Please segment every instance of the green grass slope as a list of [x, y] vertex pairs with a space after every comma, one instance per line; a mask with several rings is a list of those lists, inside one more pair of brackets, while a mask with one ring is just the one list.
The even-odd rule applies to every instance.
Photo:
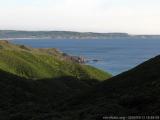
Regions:
[[107, 73], [90, 66], [86, 65], [79, 64], [71, 60], [68, 60], [64, 58], [63, 54], [59, 52], [55, 49], [36, 49], [28, 47], [21, 45], [14, 45], [10, 43], [7, 41], [0, 41], [0, 68], [5, 71], [22, 77], [35, 79], [54, 78], [66, 76], [76, 77], [75, 78], [83, 80], [84, 79], [89, 79], [104, 80], [110, 77], [111, 77], [111, 75]]

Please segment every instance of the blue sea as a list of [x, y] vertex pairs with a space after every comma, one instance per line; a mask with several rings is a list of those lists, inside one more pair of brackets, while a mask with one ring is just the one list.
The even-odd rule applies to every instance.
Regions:
[[160, 39], [156, 38], [152, 39], [146, 38], [145, 39], [141, 38], [140, 39], [136, 38], [118, 38], [114, 39], [100, 39], [92, 40], [88, 39], [84, 40], [64, 39], [38, 39], [40, 40], [34, 39], [15, 39], [10, 41], [17, 44], [22, 44], [30, 46], [37, 48], [57, 48], [62, 51], [71, 55], [80, 56], [84, 56], [86, 59], [91, 60], [86, 64], [89, 64], [96, 67], [109, 72], [114, 75], [116, 75], [130, 69], [147, 60], [160, 54]]

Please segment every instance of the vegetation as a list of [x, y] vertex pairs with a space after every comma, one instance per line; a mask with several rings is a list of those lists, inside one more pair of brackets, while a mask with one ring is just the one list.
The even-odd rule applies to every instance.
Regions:
[[[52, 117], [52, 110], [55, 109], [56, 104], [74, 96], [75, 94], [79, 94], [80, 92], [85, 91], [89, 89], [100, 81], [104, 80], [112, 76], [107, 73], [90, 66], [82, 64], [76, 62], [71, 59], [65, 58], [67, 57], [62, 55], [64, 54], [53, 48], [49, 49], [36, 49], [32, 48], [22, 45], [14, 45], [6, 41], [0, 41], [0, 119], [7, 120], [20, 120], [24, 119], [29, 120], [29, 119], [36, 120], [45, 119], [51, 115]], [[57, 116], [58, 113], [53, 113]]]
[[64, 103], [63, 102], [64, 106], [59, 110], [64, 110], [63, 112], [63, 116], [67, 116], [66, 111], [69, 111], [70, 114], [74, 114], [75, 115], [77, 119], [81, 118], [85, 120], [102, 119], [102, 117], [107, 116], [107, 117], [112, 116], [126, 116], [124, 117], [131, 116], [159, 116], [160, 111], [159, 107], [160, 107], [160, 74], [159, 75], [160, 67], [160, 56], [158, 56], [144, 63], [129, 71], [123, 73], [110, 79], [103, 82], [92, 88], [88, 91], [77, 96], [71, 99]]
[[81, 64], [79, 64], [73, 61], [68, 59], [64, 59], [63, 54], [59, 52], [55, 49], [35, 49], [21, 45], [20, 46], [11, 44], [6, 41], [0, 41], [0, 47], [1, 45], [0, 54], [0, 68], [5, 71], [22, 77], [35, 79], [54, 78], [67, 76], [74, 77], [81, 80], [85, 79], [89, 79], [104, 80], [110, 77], [111, 77], [111, 75], [107, 73], [90, 66]]
[[[64, 60], [62, 55], [55, 50], [45, 49], [35, 49], [23, 46], [12, 45], [5, 41], [1, 41], [0, 48], [0, 64], [1, 68], [0, 73], [0, 119], [5, 120], [100, 120], [104, 117], [115, 116], [143, 116], [148, 115], [157, 116], [160, 112], [160, 76], [159, 72], [160, 70], [160, 56], [151, 59], [133, 69], [104, 81], [98, 83], [97, 79], [101, 80], [106, 77], [106, 73], [89, 66], [81, 65], [69, 60]], [[62, 69], [62, 73], [56, 69]]]

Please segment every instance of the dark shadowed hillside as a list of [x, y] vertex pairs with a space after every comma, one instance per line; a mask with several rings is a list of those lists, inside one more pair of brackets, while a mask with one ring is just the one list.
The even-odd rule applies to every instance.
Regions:
[[54, 115], [52, 112], [53, 109], [55, 109], [55, 105], [61, 101], [63, 101], [67, 98], [71, 97], [75, 94], [81, 91], [84, 91], [90, 88], [90, 86], [80, 81], [75, 78], [69, 77], [53, 79], [48, 79], [40, 80], [36, 81], [23, 78], [22, 78], [0, 70], [0, 119], [3, 120], [21, 120], [40, 119], [44, 118], [46, 116], [48, 117], [51, 112], [53, 117]]
[[89, 91], [82, 94], [76, 97], [68, 102], [67, 103], [69, 103], [66, 107], [66, 102], [62, 110], [65, 109], [64, 112], [64, 116], [65, 114], [66, 116], [65, 111], [71, 111], [68, 113], [73, 114], [74, 112], [74, 117], [83, 119], [84, 120], [90, 120], [99, 119], [103, 116], [117, 115], [121, 116], [134, 115], [159, 115], [160, 113], [160, 60], [160, 56], [157, 56], [131, 70], [121, 74], [101, 83]]
[[90, 89], [91, 88], [93, 83], [97, 83], [99, 81], [88, 79], [86, 79], [87, 83], [83, 81], [78, 80], [76, 77], [63, 77], [48, 79], [35, 80], [23, 78], [4, 71], [0, 70], [0, 119], [5, 120], [51, 120], [52, 118], [56, 118], [57, 116], [61, 117], [61, 113], [57, 110], [59, 105], [68, 99], [82, 92], [84, 92]]

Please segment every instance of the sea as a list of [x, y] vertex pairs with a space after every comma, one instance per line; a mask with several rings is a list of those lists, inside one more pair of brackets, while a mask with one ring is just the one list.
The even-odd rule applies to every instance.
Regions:
[[21, 44], [37, 48], [56, 48], [70, 55], [77, 56], [81, 56], [85, 58], [89, 61], [85, 64], [88, 64], [108, 72], [112, 74], [112, 75], [116, 75], [133, 68], [138, 65], [147, 60], [160, 54], [160, 38], [134, 38], [130, 37], [132, 38], [120, 38], [100, 39], [15, 39], [11, 40], [11, 42], [17, 44]]

